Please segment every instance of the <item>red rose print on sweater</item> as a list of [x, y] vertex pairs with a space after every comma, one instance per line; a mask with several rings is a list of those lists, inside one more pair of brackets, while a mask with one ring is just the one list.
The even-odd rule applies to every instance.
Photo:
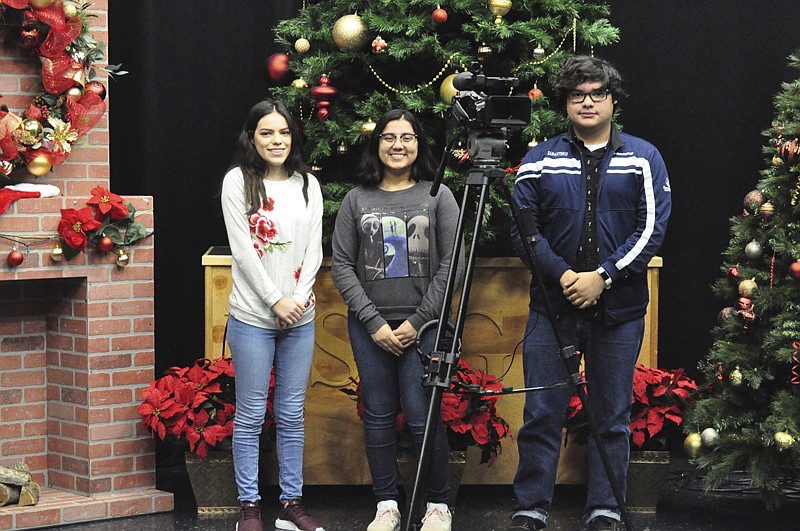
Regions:
[[278, 237], [279, 233], [275, 222], [266, 214], [274, 209], [275, 203], [274, 198], [270, 198], [266, 201], [262, 202], [262, 208], [250, 215], [248, 219], [250, 228], [251, 235], [254, 241], [254, 246], [260, 258], [262, 258], [266, 252], [274, 252], [275, 248], [285, 253], [291, 241], [283, 242], [278, 241]]

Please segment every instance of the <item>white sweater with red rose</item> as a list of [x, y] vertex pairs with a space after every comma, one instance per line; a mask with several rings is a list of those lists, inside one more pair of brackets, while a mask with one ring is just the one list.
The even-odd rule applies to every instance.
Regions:
[[221, 195], [222, 210], [232, 256], [232, 287], [229, 314], [240, 321], [256, 327], [272, 329], [278, 328], [271, 307], [283, 297], [290, 297], [306, 308], [303, 318], [293, 326], [302, 325], [314, 319], [315, 298], [312, 289], [322, 258], [321, 228], [322, 224], [322, 197], [320, 187], [315, 177], [308, 173], [308, 205], [302, 194], [303, 178], [298, 172], [285, 181], [264, 181], [269, 202], [252, 215], [247, 215], [248, 206], [245, 202], [242, 171], [237, 167], [229, 171], [224, 178]]

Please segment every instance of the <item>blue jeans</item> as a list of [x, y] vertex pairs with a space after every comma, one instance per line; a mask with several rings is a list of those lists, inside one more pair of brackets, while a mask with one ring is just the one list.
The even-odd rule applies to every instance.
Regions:
[[[397, 485], [397, 444], [396, 417], [401, 404], [414, 445], [415, 453], [419, 457], [430, 401], [430, 391], [422, 386], [424, 368], [414, 346], [407, 348], [402, 356], [397, 357], [379, 347], [358, 320], [349, 315], [348, 322], [349, 336], [359, 374], [364, 404], [364, 425], [365, 447], [373, 483], [373, 491], [378, 502], [386, 500], [396, 500], [400, 497]], [[435, 427], [435, 439], [430, 456], [426, 482], [428, 503], [448, 503], [448, 445], [444, 425], [438, 417]], [[436, 331], [434, 329], [424, 335], [421, 348], [425, 353], [432, 350]]]
[[[574, 312], [567, 312], [558, 323], [564, 342], [574, 346], [583, 353], [590, 404], [613, 470], [624, 496], [629, 455], [630, 415], [634, 369], [643, 338], [644, 320], [639, 318], [614, 326], [609, 326]], [[522, 428], [518, 430], [519, 466], [513, 483], [518, 504], [513, 515], [522, 514], [546, 521], [551, 504], [561, 443], [561, 436], [569, 401], [574, 391], [574, 386], [570, 384], [562, 388], [526, 394]], [[551, 385], [567, 378], [568, 372], [559, 352], [550, 322], [544, 315], [531, 312], [527, 323], [523, 362], [525, 385], [529, 387]], [[601, 515], [619, 519], [619, 509], [593, 438], [588, 445], [588, 488], [584, 516], [586, 521]]]
[[258, 479], [259, 438], [265, 417], [270, 376], [274, 365], [275, 374], [274, 413], [276, 424], [280, 495], [280, 502], [301, 498], [303, 483], [302, 473], [304, 442], [304, 403], [312, 363], [314, 344], [314, 321], [298, 327], [276, 330], [254, 327], [229, 316], [228, 325], [228, 339], [235, 370], [236, 412], [234, 420], [233, 449], [235, 472], [240, 501], [259, 501]]

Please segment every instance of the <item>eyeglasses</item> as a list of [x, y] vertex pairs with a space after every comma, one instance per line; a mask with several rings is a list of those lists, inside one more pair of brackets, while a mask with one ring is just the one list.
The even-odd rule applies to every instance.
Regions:
[[[388, 145], [393, 145], [398, 139], [398, 135], [390, 133], [383, 133], [378, 135], [382, 142]], [[399, 134], [399, 138], [402, 144], [409, 144], [416, 140], [418, 136], [417, 134], [408, 133], [404, 133], [400, 135]]]
[[570, 103], [579, 104], [585, 101], [586, 96], [589, 96], [592, 102], [601, 102], [606, 100], [610, 92], [607, 88], [606, 90], [600, 90], [589, 92], [585, 92], [575, 91], [568, 93], [568, 99]]

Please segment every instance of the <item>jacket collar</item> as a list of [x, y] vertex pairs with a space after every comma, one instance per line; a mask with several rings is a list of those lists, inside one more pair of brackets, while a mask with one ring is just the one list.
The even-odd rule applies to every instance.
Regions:
[[[619, 132], [615, 124], [613, 122], [611, 125], [611, 132], [610, 143], [611, 151], [616, 151], [624, 145], [624, 141], [620, 138]], [[572, 126], [566, 131], [563, 138], [571, 144], [575, 146], [578, 139], [576, 135]]]

